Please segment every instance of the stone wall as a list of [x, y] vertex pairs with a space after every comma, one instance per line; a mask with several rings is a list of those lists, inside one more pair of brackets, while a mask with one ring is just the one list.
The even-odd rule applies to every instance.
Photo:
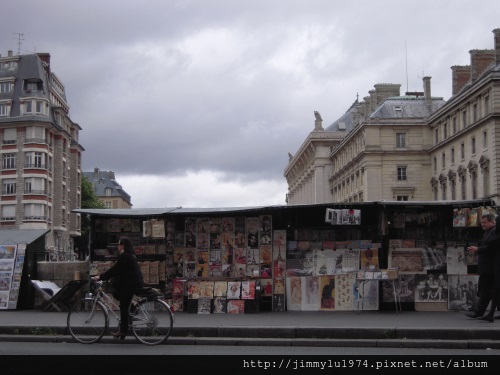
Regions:
[[[37, 269], [38, 279], [40, 280], [53, 282], [62, 288], [70, 281], [77, 279], [78, 277], [82, 280], [89, 280], [89, 261], [59, 262], [53, 262], [41, 261], [37, 263]], [[44, 298], [36, 292], [35, 297], [35, 306], [38, 306], [44, 302]], [[83, 287], [83, 291], [88, 290], [88, 284]]]

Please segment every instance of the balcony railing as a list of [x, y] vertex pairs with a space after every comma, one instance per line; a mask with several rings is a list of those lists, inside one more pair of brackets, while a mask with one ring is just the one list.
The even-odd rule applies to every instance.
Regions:
[[25, 221], [46, 221], [47, 219], [47, 217], [45, 216], [40, 216], [34, 215], [32, 216], [24, 216], [23, 219]]
[[27, 168], [45, 169], [49, 169], [48, 168], [46, 164], [38, 163], [26, 163], [24, 167]]

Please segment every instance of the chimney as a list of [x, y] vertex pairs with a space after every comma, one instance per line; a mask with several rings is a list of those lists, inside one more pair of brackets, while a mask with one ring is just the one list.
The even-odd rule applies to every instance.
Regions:
[[378, 84], [374, 85], [377, 94], [376, 96], [377, 106], [384, 102], [387, 98], [395, 96], [400, 96], [400, 89], [401, 85], [399, 84], [394, 84], [385, 83], [381, 84]]
[[370, 99], [370, 112], [373, 112], [376, 108], [378, 104], [377, 99], [376, 90], [371, 90], [369, 91]]
[[94, 169], [94, 180], [98, 180], [99, 176], [99, 169], [100, 168], [96, 167]]
[[8, 52], [8, 57], [12, 57], [13, 56], [13, 52], [14, 51], [10, 50]]
[[429, 76], [425, 76], [424, 78], [423, 76], [424, 95], [425, 103], [427, 106], [431, 106], [432, 105], [431, 86], [431, 77]]
[[471, 58], [471, 81], [474, 82], [488, 69], [495, 60], [495, 52], [492, 50], [473, 50], [469, 51]]
[[500, 28], [493, 30], [494, 36], [495, 34], [494, 41], [495, 61], [496, 65], [500, 64]]
[[471, 75], [471, 70], [470, 66], [452, 66], [452, 95], [458, 94], [466, 84], [470, 81]]

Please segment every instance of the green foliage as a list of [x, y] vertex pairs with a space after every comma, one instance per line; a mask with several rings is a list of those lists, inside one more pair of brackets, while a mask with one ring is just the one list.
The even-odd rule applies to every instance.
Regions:
[[[98, 197], [95, 193], [92, 183], [86, 178], [82, 174], [81, 185], [81, 209], [106, 209], [105, 205], [100, 201]], [[87, 253], [89, 233], [90, 233], [90, 220], [88, 215], [82, 213], [81, 222], [81, 236], [75, 238], [74, 242], [75, 246], [82, 252]]]
[[90, 208], [99, 209], [106, 209], [105, 204], [100, 201], [98, 197], [95, 193], [92, 183], [86, 178], [82, 175], [81, 184], [81, 208], [84, 209]]

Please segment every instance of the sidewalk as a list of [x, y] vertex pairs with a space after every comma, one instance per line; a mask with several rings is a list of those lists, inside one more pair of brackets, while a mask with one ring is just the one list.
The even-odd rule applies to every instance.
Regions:
[[[404, 311], [400, 313], [381, 311], [318, 312], [288, 311], [286, 312], [262, 312], [238, 315], [228, 314], [192, 314], [184, 312], [175, 313], [174, 329], [171, 337], [166, 344], [206, 345], [274, 345], [323, 346], [369, 346], [402, 347], [478, 348], [487, 348], [500, 349], [500, 320], [491, 323], [465, 317], [463, 312], [422, 312]], [[44, 341], [59, 342], [73, 340], [66, 332], [67, 312], [50, 312], [39, 310], [0, 310], [0, 341]], [[109, 336], [102, 341], [113, 340]], [[130, 342], [135, 342], [132, 336]]]

